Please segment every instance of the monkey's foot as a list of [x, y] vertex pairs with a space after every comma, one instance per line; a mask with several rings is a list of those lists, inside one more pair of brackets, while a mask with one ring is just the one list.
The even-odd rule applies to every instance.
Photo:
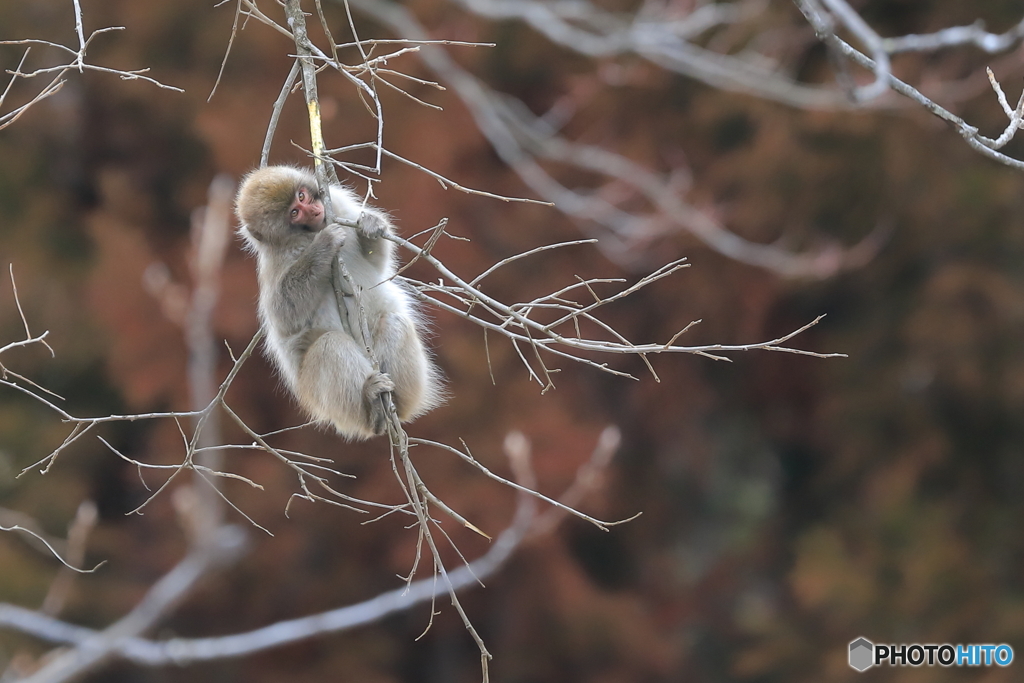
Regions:
[[370, 429], [377, 435], [383, 434], [386, 430], [386, 426], [389, 418], [381, 395], [393, 391], [395, 387], [394, 383], [388, 374], [378, 372], [370, 375], [364, 384], [363, 391], [363, 398]]

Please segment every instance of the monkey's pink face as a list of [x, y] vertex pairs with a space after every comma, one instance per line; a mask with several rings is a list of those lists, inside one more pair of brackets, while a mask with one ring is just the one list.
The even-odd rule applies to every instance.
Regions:
[[325, 219], [323, 205], [319, 199], [306, 187], [299, 187], [295, 193], [295, 197], [289, 208], [289, 220], [292, 225], [302, 225], [316, 231], [322, 230]]

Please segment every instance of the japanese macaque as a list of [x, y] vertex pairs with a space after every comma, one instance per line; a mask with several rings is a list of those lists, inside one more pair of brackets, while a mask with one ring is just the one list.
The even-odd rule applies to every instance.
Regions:
[[[346, 438], [363, 439], [385, 432], [387, 420], [382, 394], [390, 391], [400, 420], [409, 421], [438, 405], [442, 399], [439, 373], [429, 357], [417, 331], [424, 324], [406, 290], [390, 279], [395, 274], [393, 244], [384, 237], [393, 229], [385, 213], [363, 204], [349, 189], [336, 185], [330, 187], [331, 204], [338, 219], [357, 224], [358, 228], [326, 223], [324, 206], [313, 174], [290, 166], [273, 166], [252, 171], [243, 181], [236, 200], [236, 211], [242, 225], [238, 231], [257, 258], [259, 289], [259, 315], [266, 334], [266, 350], [303, 409], [315, 420], [329, 421]], [[331, 263], [339, 256], [357, 288], [370, 337], [369, 344], [381, 370], [375, 371], [363, 345], [358, 311], [348, 296], [337, 301]]]

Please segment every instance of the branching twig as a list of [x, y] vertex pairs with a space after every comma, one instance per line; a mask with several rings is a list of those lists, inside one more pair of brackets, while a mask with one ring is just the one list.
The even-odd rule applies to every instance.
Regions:
[[[572, 142], [555, 133], [551, 126], [532, 114], [522, 103], [496, 93], [454, 61], [441, 47], [425, 45], [419, 53], [425, 64], [458, 94], [473, 115], [478, 127], [504, 161], [518, 174], [525, 184], [564, 213], [577, 220], [584, 230], [600, 236], [599, 245], [611, 259], [628, 264], [635, 259], [638, 247], [651, 244], [672, 230], [686, 230], [712, 249], [732, 259], [771, 270], [786, 277], [827, 277], [870, 260], [880, 244], [879, 234], [872, 234], [858, 245], [846, 250], [831, 246], [816, 252], [794, 253], [779, 246], [753, 243], [727, 230], [705, 212], [683, 201], [670, 178], [663, 178], [623, 156], [595, 146]], [[656, 210], [648, 215], [625, 211], [590, 189], [570, 189], [557, 180], [539, 162], [540, 158], [593, 172], [630, 188], [651, 202]], [[408, 40], [425, 41], [429, 35], [408, 9], [387, 0], [350, 0], [352, 4]], [[536, 9], [531, 18], [552, 11], [549, 4], [517, 0], [509, 0], [500, 5], [512, 13], [527, 7]], [[471, 9], [496, 6], [492, 0], [471, 3]]]
[[[1005, 132], [997, 139], [987, 138], [979, 133], [978, 128], [969, 124], [961, 118], [936, 103], [924, 95], [920, 91], [889, 73], [885, 76], [891, 89], [917, 103], [934, 115], [952, 125], [972, 149], [998, 162], [1019, 170], [1024, 170], [1024, 162], [1001, 153], [996, 150], [1002, 146], [1004, 137], [1008, 140], [1012, 133]], [[876, 62], [851, 46], [836, 35], [831, 23], [814, 0], [796, 0], [800, 9], [819, 37], [828, 47], [860, 66], [880, 73]], [[1005, 111], [1008, 107], [1004, 96], [1001, 102]], [[1018, 35], [1022, 29], [1018, 27], [1015, 31]], [[1001, 89], [996, 89], [998, 98]]]
[[81, 74], [88, 70], [115, 75], [124, 80], [140, 80], [148, 82], [162, 89], [184, 92], [181, 88], [167, 85], [156, 79], [145, 75], [150, 69], [125, 70], [91, 64], [86, 61], [86, 52], [94, 39], [103, 34], [124, 29], [124, 27], [108, 27], [96, 30], [86, 37], [84, 33], [82, 11], [78, 0], [74, 0], [76, 33], [79, 43], [78, 49], [41, 39], [6, 40], [0, 41], [0, 45], [44, 46], [71, 55], [71, 61], [51, 66], [40, 66], [24, 70], [29, 53], [29, 48], [25, 52], [16, 69], [6, 71], [11, 75], [11, 79], [0, 97], [0, 108], [17, 80], [26, 80], [45, 75], [54, 75], [48, 84], [38, 89], [35, 94], [24, 104], [5, 113], [0, 110], [0, 130], [12, 124], [30, 108], [39, 102], [57, 93], [61, 88], [70, 74], [75, 71]]
[[[62, 627], [63, 633], [84, 636], [74, 647], [57, 655], [29, 677], [22, 679], [23, 683], [54, 683], [71, 680], [118, 656], [124, 643], [143, 634], [190, 592], [197, 581], [213, 569], [232, 561], [241, 554], [245, 546], [244, 533], [236, 526], [221, 526], [209, 544], [195, 547], [186, 557], [151, 588], [141, 602], [125, 616], [102, 631], [91, 631], [66, 625]], [[17, 613], [23, 616], [25, 611], [11, 606], [2, 606], [0, 613]], [[41, 613], [36, 613], [28, 620], [37, 624], [48, 623]]]
[[[360, 603], [299, 618], [281, 621], [253, 631], [225, 636], [192, 639], [178, 638], [160, 641], [134, 637], [121, 638], [116, 644], [118, 656], [146, 666], [185, 665], [205, 661], [243, 656], [368, 624], [435, 598], [447, 592], [447, 587], [428, 576]], [[526, 538], [548, 532], [556, 518], [547, 515], [537, 516], [532, 497], [521, 495], [511, 525], [497, 537], [483, 556], [449, 572], [446, 578], [457, 591], [468, 588], [494, 575]], [[94, 630], [69, 624], [38, 612], [7, 604], [0, 604], [0, 625], [55, 643], [80, 645], [102, 634]], [[617, 430], [612, 427], [603, 432], [589, 462], [579, 469], [575, 480], [558, 501], [578, 503], [582, 496], [595, 488], [599, 473], [606, 469], [617, 448]], [[507, 447], [506, 451], [520, 489], [531, 489], [536, 486], [529, 460], [528, 443], [521, 434], [515, 433], [508, 438], [518, 440], [519, 448]]]

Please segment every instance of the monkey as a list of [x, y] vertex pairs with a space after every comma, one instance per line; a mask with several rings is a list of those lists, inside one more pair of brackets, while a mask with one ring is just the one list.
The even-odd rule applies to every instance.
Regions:
[[[388, 417], [381, 396], [390, 391], [400, 421], [407, 422], [438, 406], [443, 399], [440, 373], [425, 348], [420, 332], [425, 324], [408, 291], [392, 279], [396, 271], [393, 244], [386, 238], [394, 229], [386, 213], [365, 205], [351, 190], [341, 185], [330, 185], [330, 201], [338, 218], [359, 227], [327, 224], [322, 196], [312, 172], [289, 166], [271, 166], [252, 171], [243, 179], [235, 202], [240, 234], [247, 249], [256, 255], [259, 287], [258, 311], [266, 336], [264, 349], [302, 409], [314, 420], [332, 424], [338, 433], [348, 439], [361, 440], [385, 433]], [[358, 312], [336, 298], [331, 262], [340, 257], [357, 288], [370, 337], [368, 343], [380, 365], [376, 371], [365, 351]]]

